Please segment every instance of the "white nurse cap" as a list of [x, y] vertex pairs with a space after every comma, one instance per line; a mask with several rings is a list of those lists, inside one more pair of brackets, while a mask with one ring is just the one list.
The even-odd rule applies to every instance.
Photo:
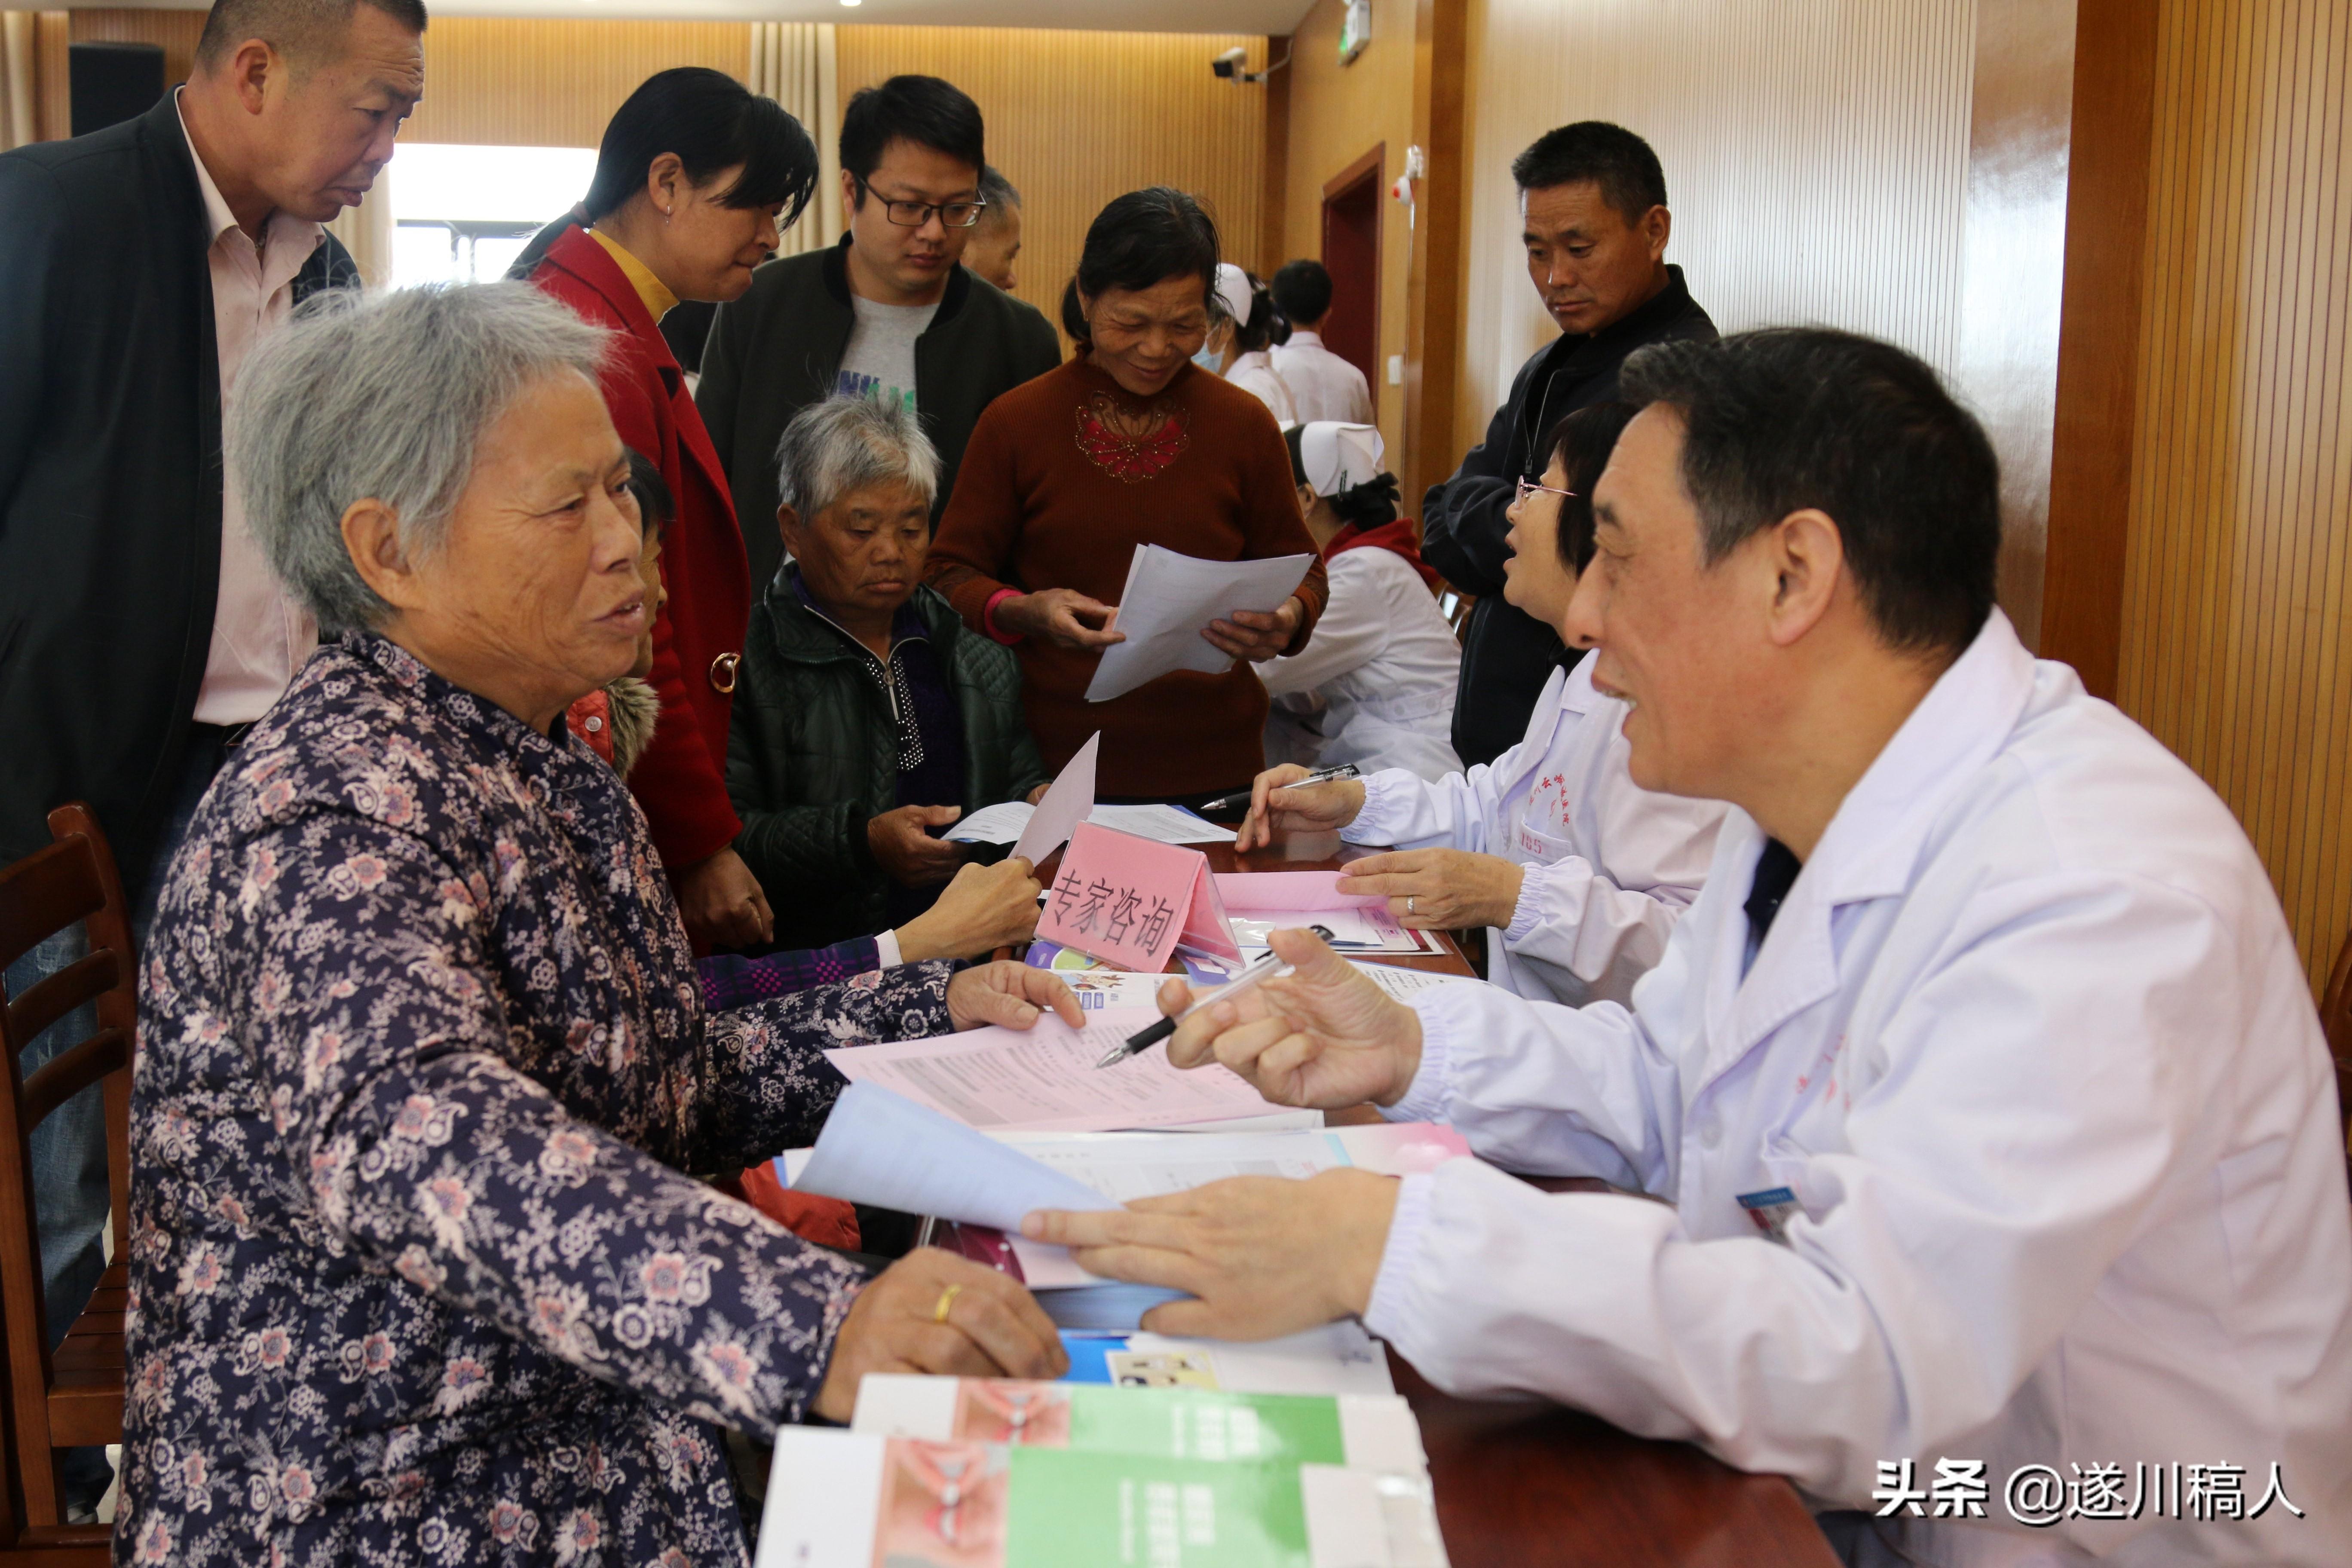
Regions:
[[1334, 496], [1378, 478], [1383, 470], [1385, 447], [1379, 430], [1371, 425], [1314, 421], [1302, 426], [1299, 437], [1300, 462], [1309, 486], [1319, 496]]
[[1253, 292], [1245, 270], [1235, 263], [1223, 262], [1217, 267], [1215, 292], [1225, 310], [1237, 326], [1246, 322], [1251, 312]]

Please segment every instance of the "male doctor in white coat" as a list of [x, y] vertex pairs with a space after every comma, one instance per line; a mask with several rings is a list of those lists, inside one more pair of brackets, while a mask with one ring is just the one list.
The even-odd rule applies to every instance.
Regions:
[[[1222, 1059], [1284, 1104], [1379, 1103], [1391, 1118], [1452, 1121], [1480, 1155], [1400, 1183], [1360, 1172], [1227, 1182], [1101, 1215], [1033, 1215], [1029, 1234], [1074, 1245], [1088, 1269], [1192, 1292], [1146, 1320], [1159, 1331], [1255, 1339], [1353, 1314], [1447, 1390], [1536, 1392], [1798, 1483], [1847, 1561], [1863, 1563], [2352, 1563], [2352, 1235], [2337, 1101], [2305, 980], [2266, 875], [2229, 811], [2188, 769], [2059, 665], [2033, 661], [1993, 604], [1999, 483], [1987, 440], [1917, 360], [1869, 340], [1808, 329], [1649, 348], [1626, 364], [1625, 395], [1641, 405], [1597, 491], [1600, 560], [1580, 583], [1570, 625], [1597, 652], [1596, 685], [1626, 700], [1634, 777], [1646, 787], [1732, 802], [1706, 885], [1632, 1002], [1567, 1009], [1465, 984], [1397, 1004], [1303, 932], [1276, 938], [1298, 972], [1186, 1023], [1169, 1047], [1180, 1065]], [[1651, 1196], [1540, 1193], [1497, 1170], [1601, 1176]]]

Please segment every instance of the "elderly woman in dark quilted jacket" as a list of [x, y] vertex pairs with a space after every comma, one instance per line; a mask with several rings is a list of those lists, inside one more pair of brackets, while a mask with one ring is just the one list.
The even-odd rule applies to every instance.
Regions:
[[939, 461], [911, 407], [844, 396], [807, 406], [787, 426], [779, 443], [780, 525], [788, 559], [752, 612], [735, 696], [728, 772], [729, 794], [744, 826], [735, 848], [763, 886], [796, 889], [774, 905], [776, 942], [812, 948], [887, 927], [883, 955], [971, 957], [1033, 934], [1038, 888], [1025, 861], [970, 865], [971, 848], [941, 837], [967, 811], [1042, 795], [1047, 776], [1022, 712], [1020, 668], [1009, 649], [970, 631], [948, 602], [922, 584]]
[[126, 1454], [117, 1561], [208, 1564], [425, 1562], [742, 1563], [746, 1549], [716, 1422], [761, 1434], [811, 1413], [845, 1418], [863, 1373], [886, 1368], [1055, 1376], [1066, 1363], [1051, 1325], [1020, 1287], [957, 1258], [920, 1251], [874, 1278], [695, 1179], [811, 1140], [842, 1085], [823, 1049], [1077, 1011], [1057, 981], [1024, 966], [922, 964], [706, 1017], [682, 924], [641, 815], [614, 772], [564, 729], [565, 706], [628, 668], [646, 611], [625, 453], [594, 381], [606, 334], [521, 284], [348, 300], [298, 320], [248, 363], [230, 430], [252, 524], [276, 571], [336, 639], [311, 658], [208, 793], [169, 872], [144, 966], [135, 1087]]

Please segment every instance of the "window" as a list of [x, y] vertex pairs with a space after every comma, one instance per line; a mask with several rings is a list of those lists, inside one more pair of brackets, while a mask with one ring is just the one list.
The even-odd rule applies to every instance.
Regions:
[[512, 264], [532, 234], [585, 196], [597, 160], [594, 149], [403, 143], [387, 171], [394, 230], [393, 283], [396, 288], [439, 281], [496, 280]]

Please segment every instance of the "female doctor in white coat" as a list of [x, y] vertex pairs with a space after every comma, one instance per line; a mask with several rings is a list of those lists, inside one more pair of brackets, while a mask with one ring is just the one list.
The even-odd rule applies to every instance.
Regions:
[[[1492, 762], [1430, 782], [1399, 768], [1358, 780], [1285, 788], [1306, 771], [1291, 765], [1262, 773], [1236, 842], [1245, 849], [1270, 837], [1269, 826], [1339, 831], [1346, 841], [1406, 847], [1350, 864], [1343, 891], [1383, 893], [1400, 922], [1430, 930], [1487, 926], [1488, 979], [1517, 994], [1576, 1005], [1595, 999], [1628, 1001], [1633, 983], [1659, 963], [1674, 924], [1699, 892], [1725, 809], [1719, 803], [1659, 795], [1636, 786], [1628, 771], [1624, 703], [1595, 691], [1590, 658], [1551, 675], [1522, 742]], [[1574, 411], [1555, 427], [1542, 488], [1526, 487], [1513, 508], [1506, 598], [1533, 616], [1559, 626], [1594, 542], [1590, 495], [1633, 411], [1610, 402]]]
[[1272, 699], [1265, 735], [1267, 758], [1314, 768], [1352, 763], [1366, 773], [1398, 768], [1430, 781], [1462, 769], [1449, 741], [1461, 650], [1433, 595], [1439, 575], [1421, 561], [1414, 523], [1397, 515], [1398, 480], [1383, 468], [1384, 445], [1375, 426], [1318, 421], [1285, 431], [1307, 529], [1321, 552], [1328, 575], [1328, 603], [1308, 646], [1299, 653], [1253, 666]]

